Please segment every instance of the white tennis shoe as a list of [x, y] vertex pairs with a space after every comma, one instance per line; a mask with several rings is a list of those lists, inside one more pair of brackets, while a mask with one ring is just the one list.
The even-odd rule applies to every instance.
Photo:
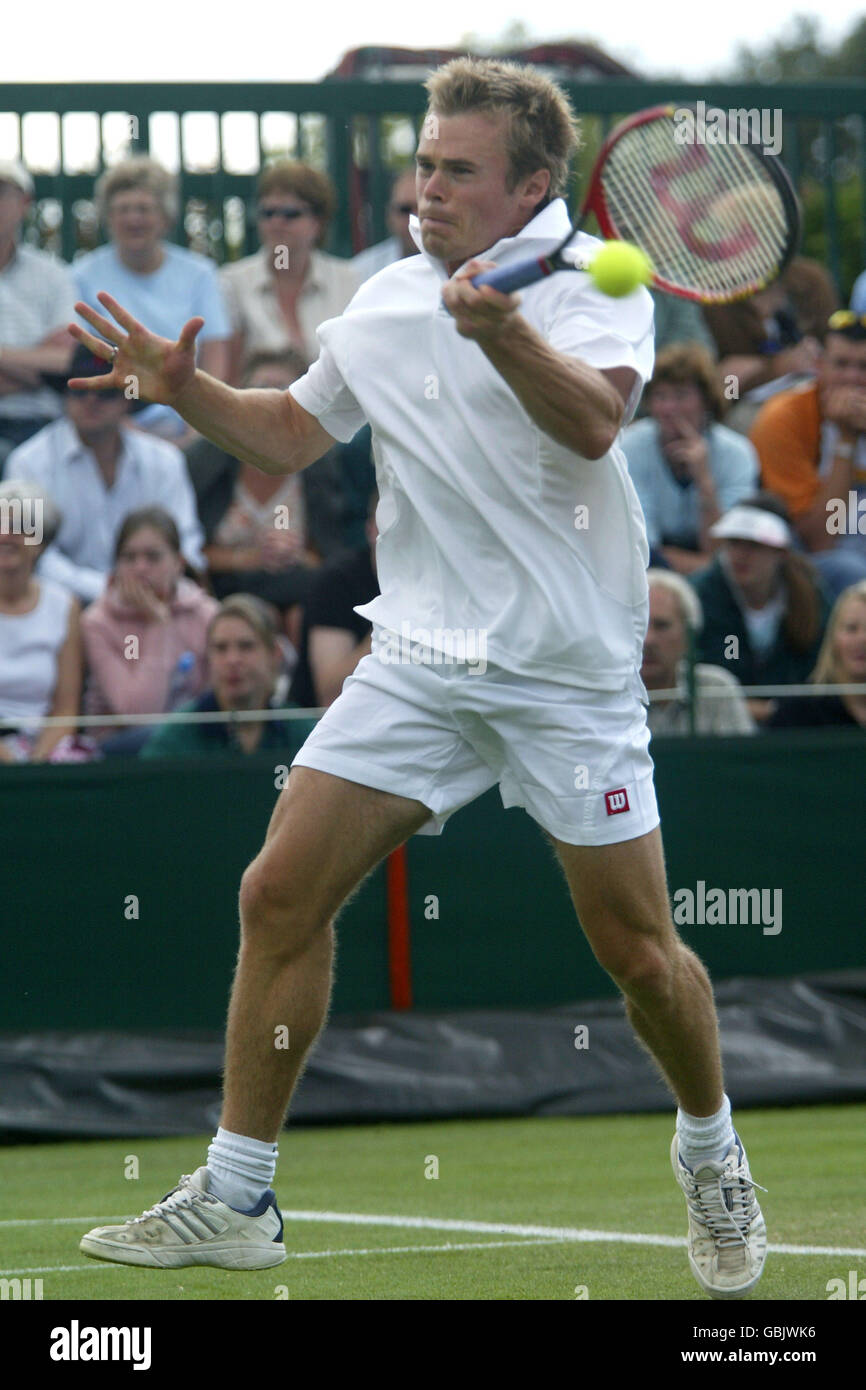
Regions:
[[286, 1260], [282, 1220], [273, 1190], [268, 1190], [252, 1210], [245, 1213], [234, 1210], [208, 1191], [208, 1168], [202, 1167], [192, 1174], [182, 1176], [179, 1185], [155, 1206], [121, 1225], [97, 1227], [81, 1238], [80, 1250], [92, 1258], [132, 1265], [166, 1268], [202, 1265], [238, 1270], [264, 1269]]
[[689, 1263], [696, 1280], [711, 1297], [719, 1299], [741, 1299], [756, 1285], [763, 1271], [767, 1246], [766, 1228], [754, 1191], [755, 1187], [742, 1143], [737, 1135], [723, 1161], [705, 1161], [692, 1172], [679, 1156], [678, 1137], [675, 1133], [671, 1150], [671, 1158], [676, 1178], [686, 1197], [689, 1217]]

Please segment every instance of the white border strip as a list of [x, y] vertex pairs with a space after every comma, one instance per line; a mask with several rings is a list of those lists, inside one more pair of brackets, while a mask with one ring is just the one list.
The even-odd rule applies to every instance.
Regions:
[[[520, 1237], [514, 1244], [529, 1243], [531, 1238], [537, 1238], [539, 1243], [611, 1243], [682, 1249], [686, 1244], [685, 1237], [597, 1230], [593, 1229], [405, 1216], [286, 1209], [281, 1212], [285, 1223], [304, 1222], [316, 1224], [364, 1226]], [[866, 1248], [816, 1245], [770, 1244], [768, 1253], [793, 1255], [866, 1258]], [[114, 1224], [129, 1219], [125, 1217], [83, 1217], [16, 1219], [0, 1221], [0, 1228], [20, 1226]], [[319, 1257], [306, 1252], [293, 1252], [295, 1257]], [[430, 1247], [435, 1250], [459, 1247], [443, 1245]], [[414, 1246], [407, 1249], [424, 1250], [426, 1247]], [[353, 1253], [353, 1251], [320, 1253]]]

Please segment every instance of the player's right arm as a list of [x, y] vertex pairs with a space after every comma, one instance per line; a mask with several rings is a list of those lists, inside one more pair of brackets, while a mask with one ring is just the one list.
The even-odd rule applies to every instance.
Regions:
[[97, 296], [116, 322], [112, 322], [81, 301], [75, 310], [103, 337], [97, 337], [73, 323], [68, 331], [103, 360], [112, 361], [112, 344], [117, 350], [109, 375], [71, 379], [70, 386], [77, 389], [125, 391], [134, 383], [138, 397], [171, 406], [195, 429], [236, 458], [272, 475], [298, 472], [323, 455], [335, 442], [314, 416], [301, 407], [288, 390], [237, 390], [195, 368], [195, 340], [205, 321], [199, 317], [189, 320], [176, 343], [151, 333], [106, 292]]

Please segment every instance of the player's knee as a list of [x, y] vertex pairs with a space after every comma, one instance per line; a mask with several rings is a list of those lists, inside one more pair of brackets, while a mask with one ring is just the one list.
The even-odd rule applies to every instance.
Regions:
[[675, 963], [671, 952], [664, 943], [652, 936], [637, 936], [624, 946], [620, 945], [608, 953], [607, 959], [600, 957], [600, 962], [626, 996], [635, 1000], [660, 998], [670, 994], [675, 968]]
[[303, 894], [287, 879], [280, 879], [254, 861], [245, 872], [241, 880], [239, 901], [243, 944], [257, 946], [279, 952], [293, 952], [304, 947], [320, 925], [311, 909], [303, 901]]

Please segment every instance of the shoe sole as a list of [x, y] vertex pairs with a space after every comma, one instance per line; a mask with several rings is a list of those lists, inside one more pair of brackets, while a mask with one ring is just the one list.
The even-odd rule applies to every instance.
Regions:
[[232, 1270], [254, 1270], [274, 1267], [287, 1259], [285, 1245], [212, 1247], [200, 1249], [194, 1257], [190, 1250], [178, 1249], [145, 1250], [93, 1239], [85, 1235], [80, 1242], [79, 1248], [88, 1258], [140, 1267], [171, 1269], [191, 1266], [214, 1267]]

